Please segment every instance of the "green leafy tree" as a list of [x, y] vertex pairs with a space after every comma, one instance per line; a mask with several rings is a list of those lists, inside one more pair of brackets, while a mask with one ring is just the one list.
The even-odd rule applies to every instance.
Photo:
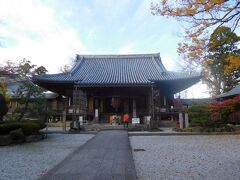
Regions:
[[[47, 72], [46, 68], [42, 66], [39, 67], [35, 65], [31, 64], [31, 62], [25, 59], [24, 59], [17, 63], [17, 64], [10, 61], [8, 61], [4, 67], [4, 70], [12, 74], [16, 74], [16, 81], [19, 82], [19, 87], [15, 93], [15, 96], [19, 98], [19, 102], [23, 105], [21, 107], [17, 109], [18, 115], [17, 120], [20, 121], [24, 116], [27, 112], [32, 112], [32, 114], [38, 114], [43, 112], [44, 108], [45, 100], [43, 95], [44, 89], [43, 89], [36, 85], [31, 81], [31, 76], [36, 75], [43, 74]], [[31, 106], [29, 106], [29, 105], [31, 101]]]
[[[208, 53], [207, 59], [203, 63], [204, 81], [210, 89], [212, 95], [217, 95], [229, 90], [233, 88], [237, 84], [237, 80], [240, 74], [240, 69], [237, 64], [236, 68], [232, 68], [232, 63], [229, 58], [236, 58], [236, 59], [240, 57], [240, 51], [237, 46], [237, 44], [240, 40], [240, 37], [235, 34], [230, 28], [222, 26], [216, 29], [211, 36], [207, 47]], [[237, 60], [240, 61], [240, 59]]]

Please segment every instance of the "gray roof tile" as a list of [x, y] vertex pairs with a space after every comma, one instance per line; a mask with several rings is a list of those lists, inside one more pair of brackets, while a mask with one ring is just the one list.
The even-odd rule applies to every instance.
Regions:
[[216, 99], [221, 98], [227, 98], [228, 97], [240, 95], [240, 85], [238, 85], [231, 90], [227, 92], [222, 94], [215, 97]]
[[51, 75], [46, 75], [36, 76], [33, 78], [35, 82], [40, 81], [70, 82], [77, 82], [81, 84], [91, 85], [102, 84], [150, 84], [156, 81], [164, 81], [182, 79], [190, 79], [200, 77], [200, 75], [198, 74], [180, 73], [168, 71], [166, 69], [162, 63], [159, 52], [156, 54], [147, 54], [125, 55], [87, 55], [77, 56], [78, 58], [76, 63], [70, 73], [63, 73]]

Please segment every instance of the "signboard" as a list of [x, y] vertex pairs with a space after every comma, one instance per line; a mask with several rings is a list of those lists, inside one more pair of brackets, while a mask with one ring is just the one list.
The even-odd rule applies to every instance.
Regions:
[[160, 108], [160, 112], [166, 112], [166, 108]]
[[132, 118], [132, 124], [140, 124], [140, 118]]
[[79, 122], [82, 127], [83, 124], [83, 116], [79, 116]]

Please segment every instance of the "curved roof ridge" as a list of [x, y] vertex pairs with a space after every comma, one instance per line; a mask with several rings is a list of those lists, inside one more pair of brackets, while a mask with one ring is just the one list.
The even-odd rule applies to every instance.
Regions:
[[83, 57], [79, 57], [77, 54], [78, 59], [77, 57], [76, 62], [73, 68], [71, 69], [70, 73], [71, 77], [74, 73], [75, 75], [75, 73], [79, 68], [80, 67], [84, 60], [84, 58]]
[[163, 64], [161, 60], [160, 54], [158, 57], [156, 57], [152, 56], [152, 59], [157, 68], [159, 68], [160, 72], [159, 70], [160, 73], [167, 72], [167, 70]]
[[169, 73], [173, 73], [181, 75], [185, 75], [194, 76], [201, 76], [201, 73], [200, 72], [186, 71], [179, 72], [177, 71], [168, 71]]
[[116, 54], [106, 55], [102, 54], [96, 55], [77, 55], [78, 57], [83, 58], [91, 59], [100, 58], [117, 58], [115, 59], [124, 58], [140, 58], [153, 57], [151, 56], [156, 57], [160, 57], [160, 53], [150, 53], [148, 54]]

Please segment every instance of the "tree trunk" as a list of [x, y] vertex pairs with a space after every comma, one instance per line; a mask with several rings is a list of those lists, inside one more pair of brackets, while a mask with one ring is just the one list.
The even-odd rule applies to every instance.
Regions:
[[25, 104], [24, 108], [21, 112], [21, 113], [17, 119], [17, 121], [19, 121], [23, 118], [27, 111], [29, 105], [29, 101], [32, 94], [32, 91], [33, 87], [30, 87], [30, 88], [27, 95]]

